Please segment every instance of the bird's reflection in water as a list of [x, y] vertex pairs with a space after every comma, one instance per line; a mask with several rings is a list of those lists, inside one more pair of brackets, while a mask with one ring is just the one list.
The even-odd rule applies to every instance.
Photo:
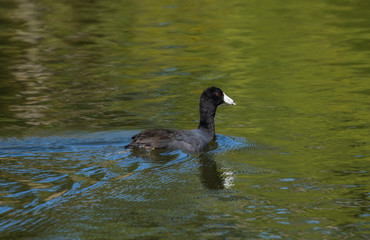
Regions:
[[[227, 179], [227, 173], [222, 172], [218, 169], [217, 164], [215, 160], [215, 153], [211, 153], [218, 148], [218, 144], [214, 139], [207, 147], [204, 152], [199, 153], [192, 156], [199, 160], [200, 181], [203, 186], [211, 190], [218, 190], [223, 189], [228, 186]], [[167, 163], [173, 161], [180, 158], [183, 153], [186, 157], [190, 156], [180, 150], [176, 151], [168, 152], [168, 150], [157, 150], [150, 151], [138, 149], [131, 149], [131, 156], [139, 157], [143, 159], [150, 159], [151, 162], [162, 163]]]
[[224, 182], [225, 184], [225, 180], [223, 176], [223, 172], [218, 169], [217, 164], [214, 157], [214, 153], [212, 153], [212, 151], [217, 149], [218, 148], [218, 144], [216, 140], [216, 139], [212, 141], [211, 141], [207, 147], [205, 152], [200, 153], [198, 157], [199, 157], [199, 161], [200, 165], [199, 169], [200, 171], [200, 180], [204, 187], [205, 187], [212, 190], [217, 190], [224, 189], [225, 187]]
[[133, 149], [131, 150], [131, 154], [130, 156], [138, 157], [149, 160], [152, 162], [161, 163], [167, 163], [177, 159], [180, 157], [180, 151], [176, 151], [168, 152], [168, 150], [162, 149], [157, 149], [150, 151], [139, 149]]
[[214, 159], [213, 154], [209, 153], [206, 152], [199, 155], [199, 159], [200, 165], [199, 169], [200, 171], [200, 179], [202, 184], [207, 188], [213, 190], [219, 190], [224, 188], [224, 182], [223, 173], [218, 170], [216, 162]]

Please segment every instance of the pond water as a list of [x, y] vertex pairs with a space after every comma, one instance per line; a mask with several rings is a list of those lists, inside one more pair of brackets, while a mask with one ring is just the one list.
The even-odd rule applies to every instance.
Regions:
[[[298, 1], [166, 1], [89, 1], [3, 0], [0, 6], [0, 157], [1, 161], [0, 238], [5, 239], [370, 239], [370, 176], [370, 2], [358, 0]], [[204, 88], [217, 85], [236, 102], [236, 106], [219, 106], [215, 120], [217, 137], [201, 154], [187, 154], [178, 150], [169, 152], [134, 153], [123, 148], [134, 134], [146, 128], [172, 128], [191, 129], [197, 127], [199, 97]]]

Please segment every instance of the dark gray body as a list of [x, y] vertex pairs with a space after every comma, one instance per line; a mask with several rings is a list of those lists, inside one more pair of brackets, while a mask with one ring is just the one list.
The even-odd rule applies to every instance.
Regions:
[[145, 130], [136, 135], [132, 137], [133, 141], [125, 147], [130, 148], [143, 148], [148, 150], [155, 149], [166, 149], [171, 150], [180, 149], [186, 152], [200, 152], [207, 146], [209, 142], [213, 140], [214, 136], [205, 129], [182, 130], [172, 129], [148, 129], [150, 130]]

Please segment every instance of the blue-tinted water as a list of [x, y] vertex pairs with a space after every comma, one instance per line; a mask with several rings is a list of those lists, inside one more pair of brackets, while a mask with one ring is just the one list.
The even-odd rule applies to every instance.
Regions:
[[[346, 239], [369, 239], [370, 100], [369, 79], [370, 2], [358, 0], [300, 1], [279, 0], [269, 1], [239, 0], [206, 2], [202, 1], [90, 1], [2, 0], [0, 6], [0, 187], [0, 238], [9, 239]], [[198, 124], [198, 106], [200, 93], [209, 86], [218, 86], [236, 102], [237, 106], [219, 106], [215, 119], [217, 138], [202, 154], [188, 155], [180, 151], [143, 153], [127, 151], [123, 148], [134, 134], [144, 129], [159, 128], [194, 129]]]
[[[95, 228], [104, 222], [114, 228], [118, 227], [115, 219], [126, 221], [125, 225], [138, 224], [137, 228], [146, 228], [153, 223], [153, 231], [158, 232], [170, 230], [163, 227], [158, 227], [154, 220], [149, 220], [150, 216], [166, 221], [173, 218], [184, 223], [194, 221], [198, 214], [196, 209], [188, 209], [189, 205], [198, 205], [199, 198], [204, 200], [215, 197], [213, 191], [231, 188], [234, 184], [236, 172], [245, 172], [257, 175], [259, 171], [250, 167], [246, 164], [235, 169], [225, 161], [229, 152], [238, 151], [263, 152], [265, 148], [248, 143], [245, 139], [218, 135], [216, 141], [211, 144], [208, 151], [197, 155], [188, 155], [178, 150], [170, 152], [145, 152], [140, 155], [135, 155], [124, 148], [134, 131], [89, 132], [72, 133], [61, 136], [27, 137], [20, 139], [14, 138], [0, 139], [0, 156], [2, 160], [2, 205], [0, 209], [2, 215], [1, 232], [20, 236], [24, 235], [30, 237], [29, 232], [40, 233], [55, 237], [91, 237], [90, 228]], [[232, 189], [226, 195], [217, 197], [232, 199]], [[121, 232], [117, 237], [125, 236], [123, 229], [119, 227]], [[225, 160], [216, 162], [217, 157]], [[138, 236], [134, 230], [131, 236]], [[75, 230], [69, 231], [72, 226]], [[194, 191], [199, 192], [193, 196]], [[75, 231], [80, 228], [81, 232]]]

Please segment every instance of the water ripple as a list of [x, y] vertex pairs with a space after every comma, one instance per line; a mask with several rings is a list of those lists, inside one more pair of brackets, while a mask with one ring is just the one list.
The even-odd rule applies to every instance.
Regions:
[[[201, 167], [201, 181], [206, 188], [216, 189], [233, 186], [233, 171], [226, 170], [219, 174], [213, 155], [221, 156], [233, 151], [252, 151], [264, 149], [241, 138], [217, 134], [217, 140], [210, 144], [209, 149], [203, 154], [192, 156], [179, 150], [167, 152], [154, 152], [138, 156], [124, 149], [134, 131], [112, 131], [110, 132], [83, 133], [75, 133], [63, 136], [27, 137], [21, 139], [13, 138], [6, 138], [0, 139], [1, 176], [0, 183], [3, 189], [0, 198], [2, 205], [0, 209], [3, 219], [0, 224], [0, 230], [35, 228], [43, 221], [52, 222], [43, 217], [45, 212], [66, 202], [75, 201], [79, 199], [91, 199], [102, 189], [111, 189], [110, 194], [116, 198], [136, 202], [154, 201], [148, 194], [164, 191], [169, 184], [186, 184], [188, 180], [180, 180], [178, 176], [194, 176], [194, 169]], [[121, 193], [120, 186], [124, 181], [138, 179], [138, 172], [147, 178], [141, 178], [147, 192], [138, 191], [126, 184], [127, 193]], [[149, 176], [155, 177], [157, 183], [150, 180]], [[158, 199], [164, 196], [157, 195]], [[163, 174], [164, 170], [168, 174]]]

